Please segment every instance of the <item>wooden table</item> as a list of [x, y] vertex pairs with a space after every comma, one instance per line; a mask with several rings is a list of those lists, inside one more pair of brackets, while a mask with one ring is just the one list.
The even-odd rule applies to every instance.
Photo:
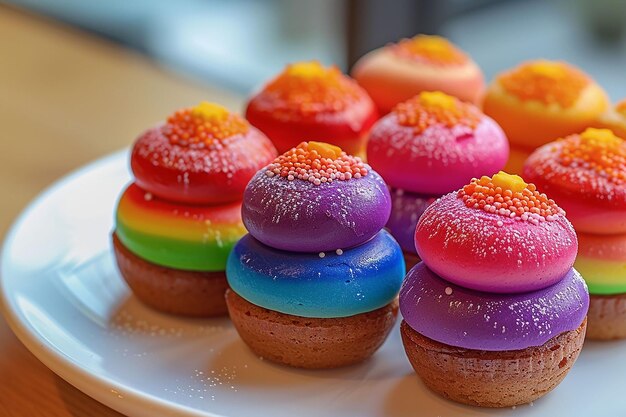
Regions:
[[[147, 59], [87, 34], [5, 6], [0, 6], [0, 187], [2, 194], [0, 217], [0, 237], [4, 238], [11, 223], [25, 205], [43, 189], [61, 176], [87, 162], [128, 145], [141, 131], [167, 116], [173, 109], [193, 105], [202, 100], [217, 101], [236, 111], [241, 105], [240, 97], [225, 91], [184, 80], [161, 69]], [[120, 414], [94, 401], [52, 373], [23, 347], [0, 316], [0, 417], [116, 416]]]

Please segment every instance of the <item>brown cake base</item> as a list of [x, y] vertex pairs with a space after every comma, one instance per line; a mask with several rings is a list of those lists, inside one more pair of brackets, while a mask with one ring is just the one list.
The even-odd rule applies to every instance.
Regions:
[[607, 340], [622, 339], [626, 338], [626, 294], [618, 294], [614, 295], [590, 295], [590, 304], [588, 314], [588, 321], [587, 338], [597, 340]]
[[199, 317], [210, 317], [226, 315], [227, 310], [224, 295], [228, 287], [224, 271], [214, 272], [205, 272], [181, 270], [160, 266], [146, 261], [129, 251], [120, 241], [114, 232], [112, 237], [114, 252], [120, 272], [136, 297], [144, 303], [160, 311], [179, 315]]
[[226, 297], [229, 314], [241, 338], [254, 353], [267, 360], [294, 367], [315, 369], [340, 367], [360, 362], [371, 356], [385, 341], [396, 320], [398, 308], [397, 299], [382, 308], [369, 312], [342, 318], [308, 318], [285, 314], [260, 307], [249, 302], [231, 290], [227, 290]]
[[585, 319], [578, 329], [564, 333], [551, 339], [545, 345], [519, 350], [495, 352], [463, 349], [440, 343], [421, 335], [403, 321], [401, 327], [401, 334], [407, 356], [417, 374], [431, 390], [451, 400], [466, 404], [484, 407], [507, 407], [528, 403], [546, 394], [561, 382], [577, 358], [583, 345], [587, 323]]

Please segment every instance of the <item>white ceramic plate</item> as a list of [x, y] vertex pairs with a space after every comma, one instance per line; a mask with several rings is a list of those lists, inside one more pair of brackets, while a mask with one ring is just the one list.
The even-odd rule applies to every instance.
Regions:
[[533, 404], [500, 410], [466, 407], [447, 401], [428, 391], [413, 372], [404, 354], [397, 327], [380, 351], [366, 363], [345, 369], [330, 371], [301, 371], [267, 363], [254, 356], [238, 338], [228, 319], [206, 320], [182, 319], [157, 313], [137, 303], [116, 271], [108, 237], [113, 225], [113, 210], [119, 192], [130, 177], [127, 168], [127, 152], [122, 152], [92, 164], [56, 184], [36, 200], [23, 214], [10, 232], [3, 250], [1, 290], [5, 316], [22, 342], [53, 371], [85, 393], [120, 412], [133, 416], [226, 416], [230, 417], [385, 416], [608, 416], [625, 415], [626, 408], [626, 343], [587, 343], [578, 361], [563, 383], [551, 393]]

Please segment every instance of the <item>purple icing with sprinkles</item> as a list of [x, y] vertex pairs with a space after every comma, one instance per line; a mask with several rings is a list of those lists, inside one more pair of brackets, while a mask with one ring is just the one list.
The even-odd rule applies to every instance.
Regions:
[[416, 226], [419, 219], [422, 214], [431, 203], [436, 200], [437, 196], [432, 196], [408, 192], [400, 189], [394, 189], [390, 190], [392, 202], [391, 214], [386, 227], [398, 242], [405, 253], [417, 254], [415, 247], [414, 239]]
[[405, 321], [412, 328], [424, 336], [447, 345], [468, 349], [491, 351], [517, 350], [544, 344], [561, 333], [577, 329], [585, 318], [589, 305], [589, 296], [586, 284], [578, 272], [571, 268], [562, 279], [553, 285], [536, 291], [513, 294], [494, 294], [467, 289], [444, 280], [434, 273], [422, 262], [409, 271], [400, 292], [400, 309]]

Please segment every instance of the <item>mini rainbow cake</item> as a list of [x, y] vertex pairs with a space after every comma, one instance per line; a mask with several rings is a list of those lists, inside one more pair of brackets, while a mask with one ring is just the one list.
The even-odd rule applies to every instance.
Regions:
[[396, 106], [393, 111], [378, 121], [371, 130], [367, 148], [368, 163], [380, 173], [392, 190], [392, 211], [387, 227], [398, 241], [407, 255], [407, 263], [415, 256], [414, 233], [418, 218], [435, 198], [457, 189], [475, 177], [495, 174], [505, 166], [509, 152], [507, 139], [497, 124], [473, 105], [441, 92], [423, 92], [415, 97]]
[[376, 104], [381, 114], [385, 114], [392, 110], [396, 104], [405, 101], [423, 91], [441, 91], [468, 102], [479, 104], [484, 88], [484, 79], [481, 70], [470, 57], [446, 39], [438, 36], [418, 35], [410, 39], [404, 39], [397, 43], [372, 51], [360, 59], [355, 65], [352, 74], [357, 81], [370, 95]]
[[607, 339], [626, 338], [626, 141], [614, 135], [611, 130], [589, 128], [582, 133], [572, 135], [543, 146], [533, 153], [524, 165], [524, 176], [544, 189], [565, 209], [577, 232], [580, 246], [575, 266], [587, 282], [591, 296], [587, 337], [595, 339]]
[[227, 275], [230, 288], [226, 297], [230, 316], [243, 341], [258, 355], [275, 362], [301, 368], [332, 368], [360, 362], [372, 355], [383, 343], [395, 322], [397, 314], [397, 296], [405, 270], [401, 249], [393, 238], [382, 229], [390, 214], [390, 195], [381, 177], [357, 157], [348, 155], [336, 146], [318, 142], [304, 142], [279, 157], [255, 175], [246, 188], [242, 216], [249, 233], [238, 242], [228, 260]]
[[611, 130], [618, 136], [622, 138], [626, 138], [626, 98], [613, 107], [599, 117], [597, 125], [602, 128], [606, 128]]
[[241, 200], [245, 186], [259, 168], [271, 161], [277, 153], [270, 141], [242, 118], [215, 104], [203, 102], [197, 107], [178, 111], [164, 123], [146, 131], [136, 140], [131, 157], [131, 167], [136, 180], [121, 195], [117, 208], [113, 245], [119, 269], [136, 296], [146, 304], [165, 312], [193, 316], [213, 316], [227, 313], [224, 296], [227, 285], [224, 271], [229, 253], [234, 245], [246, 232], [241, 219]]
[[272, 141], [280, 153], [285, 152], [300, 143], [302, 136], [313, 140], [323, 140], [341, 147], [351, 154], [363, 155], [368, 130], [378, 117], [374, 104], [366, 92], [353, 80], [340, 72], [336, 66], [324, 67], [318, 61], [292, 63], [280, 74], [263, 87], [261, 91], [254, 95], [247, 104], [246, 117], [250, 123], [265, 133]]
[[407, 355], [416, 372], [430, 389], [457, 402], [487, 407], [506, 407], [531, 402], [553, 389], [565, 376], [578, 356], [584, 340], [589, 297], [584, 280], [572, 267], [577, 251], [577, 239], [573, 228], [556, 203], [517, 176], [501, 172], [491, 177], [476, 178], [459, 190], [445, 195], [430, 206], [422, 216], [416, 228], [415, 244], [422, 261], [409, 272], [400, 291], [400, 308], [403, 318], [401, 333]]
[[511, 158], [506, 168], [511, 172], [520, 173], [525, 160], [535, 148], [563, 136], [579, 132], [595, 123], [596, 119], [607, 109], [609, 104], [607, 96], [600, 86], [581, 70], [567, 63], [541, 60], [524, 63], [497, 76], [488, 89], [483, 104], [483, 111], [497, 121], [503, 129], [511, 143]]

